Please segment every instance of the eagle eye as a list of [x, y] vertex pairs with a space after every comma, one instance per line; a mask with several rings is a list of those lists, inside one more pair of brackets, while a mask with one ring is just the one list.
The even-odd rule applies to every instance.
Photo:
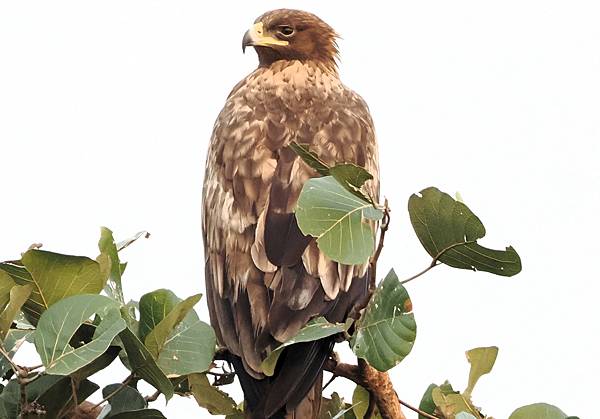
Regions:
[[286, 37], [292, 36], [294, 33], [295, 32], [293, 27], [284, 25], [283, 25], [278, 28], [278, 32], [282, 35]]

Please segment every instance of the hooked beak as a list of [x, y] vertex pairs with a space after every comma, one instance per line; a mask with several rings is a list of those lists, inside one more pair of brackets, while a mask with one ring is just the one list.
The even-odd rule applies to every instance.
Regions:
[[244, 35], [242, 42], [242, 50], [244, 53], [247, 46], [262, 46], [266, 47], [273, 46], [284, 46], [289, 44], [289, 42], [272, 37], [265, 34], [262, 22], [258, 22], [251, 27]]

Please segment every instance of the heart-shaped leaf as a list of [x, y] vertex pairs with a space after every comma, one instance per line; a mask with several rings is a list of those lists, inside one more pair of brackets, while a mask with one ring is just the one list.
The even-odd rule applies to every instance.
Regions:
[[142, 395], [134, 388], [127, 385], [123, 386], [123, 384], [110, 384], [102, 389], [102, 396], [105, 398], [109, 396], [110, 412], [107, 417], [113, 417], [119, 413], [128, 411], [145, 409], [147, 405], [146, 401]]
[[352, 349], [357, 356], [364, 359], [372, 366], [380, 371], [386, 371], [398, 364], [411, 352], [416, 336], [416, 325], [409, 296], [406, 290], [400, 283], [394, 271], [391, 270], [375, 291], [366, 308], [364, 313], [357, 323], [351, 342]]
[[523, 406], [517, 409], [510, 415], [509, 419], [533, 419], [531, 418], [540, 419], [565, 419], [569, 416], [557, 407], [549, 404], [543, 403], [534, 404]]
[[272, 351], [262, 363], [261, 366], [264, 374], [271, 377], [274, 373], [277, 361], [282, 352], [286, 347], [297, 343], [314, 341], [343, 332], [348, 327], [344, 324], [335, 324], [329, 323], [324, 317], [319, 317], [312, 320], [304, 327], [299, 331], [297, 335], [282, 344]]
[[182, 301], [169, 290], [158, 290], [144, 295], [140, 301], [140, 329], [145, 335], [145, 345], [156, 360], [159, 367], [168, 377], [172, 377], [206, 371], [211, 365], [216, 348], [216, 336], [211, 326], [200, 320], [192, 308], [201, 298], [200, 294], [188, 298]]
[[[80, 369], [102, 355], [108, 348], [113, 340], [126, 326], [120, 315], [118, 303], [108, 297], [97, 295], [77, 295], [58, 301], [42, 314], [34, 335], [35, 345], [48, 374], [68, 375]], [[91, 341], [81, 346], [75, 348], [69, 343], [81, 324], [88, 322], [92, 315], [96, 315], [102, 320], [97, 325]]]
[[463, 203], [455, 200], [449, 195], [440, 191], [436, 188], [430, 187], [410, 197], [408, 207], [411, 223], [421, 243], [430, 255], [443, 263], [456, 268], [485, 271], [504, 276], [513, 276], [521, 271], [521, 260], [516, 251], [510, 246], [503, 250], [494, 250], [478, 245], [477, 240], [485, 236], [485, 228], [477, 216]]
[[296, 216], [299, 227], [303, 233], [317, 238], [317, 244], [320, 250], [333, 260], [346, 264], [361, 264], [368, 261], [374, 250], [374, 234], [373, 223], [368, 221], [384, 215], [379, 209], [374, 208], [372, 204], [358, 197], [346, 189], [332, 176], [309, 179], [305, 184], [299, 197], [296, 209]]
[[140, 318], [139, 329], [139, 336], [143, 341], [147, 335], [166, 317], [181, 300], [171, 291], [167, 289], [160, 289], [145, 294], [140, 298], [139, 305]]
[[156, 326], [145, 336], [145, 345], [155, 358], [157, 358], [162, 350], [168, 337], [185, 317], [193, 308], [193, 306], [201, 299], [201, 294], [198, 294], [177, 303], [170, 311], [166, 312], [164, 316]]

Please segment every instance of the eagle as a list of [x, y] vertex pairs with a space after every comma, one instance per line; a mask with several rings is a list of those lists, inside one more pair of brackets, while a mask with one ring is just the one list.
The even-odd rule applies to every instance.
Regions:
[[332, 350], [335, 337], [287, 346], [281, 355], [273, 376], [265, 376], [260, 365], [269, 353], [299, 332], [311, 319], [322, 316], [331, 322], [344, 322], [354, 309], [365, 305], [370, 274], [368, 264], [346, 265], [333, 261], [320, 251], [314, 238], [302, 234], [293, 212], [305, 181], [320, 175], [298, 157], [289, 146], [291, 142], [305, 144], [327, 164], [347, 162], [364, 167], [374, 176], [366, 185], [368, 194], [376, 199], [379, 192], [378, 152], [372, 118], [364, 100], [340, 81], [337, 65], [338, 52], [336, 31], [314, 14], [298, 10], [278, 9], [261, 15], [243, 36], [242, 49], [253, 46], [258, 56], [258, 67], [234, 87], [216, 121], [208, 149], [203, 194], [203, 233], [205, 256], [205, 281], [210, 318], [220, 344], [226, 349], [244, 392], [246, 418], [316, 418], [320, 409], [323, 367]]

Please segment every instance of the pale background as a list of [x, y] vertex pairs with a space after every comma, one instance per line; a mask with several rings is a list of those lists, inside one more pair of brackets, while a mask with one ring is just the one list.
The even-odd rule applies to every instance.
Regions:
[[[474, 394], [475, 402], [497, 418], [505, 418], [519, 405], [546, 400], [581, 418], [597, 417], [597, 385], [599, 373], [598, 248], [600, 201], [600, 4], [593, 1], [439, 1], [409, 2], [294, 1], [216, 2], [186, 1], [0, 2], [0, 185], [3, 196], [0, 221], [0, 260], [15, 258], [33, 242], [43, 242], [45, 249], [95, 257], [100, 225], [110, 226], [119, 239], [146, 228], [153, 236], [129, 248], [123, 257], [130, 262], [125, 278], [125, 291], [131, 299], [159, 287], [169, 287], [182, 297], [204, 290], [200, 205], [205, 152], [214, 121], [231, 87], [257, 65], [254, 52], [240, 53], [243, 33], [260, 13], [276, 7], [299, 7], [316, 13], [341, 33], [341, 75], [346, 84], [362, 94], [371, 107], [380, 143], [383, 193], [393, 205], [393, 221], [379, 271], [394, 267], [402, 278], [423, 269], [430, 261], [412, 232], [405, 207], [410, 194], [432, 184], [450, 193], [458, 191], [486, 225], [489, 235], [481, 243], [493, 247], [513, 244], [523, 258], [523, 273], [510, 279], [440, 267], [409, 285], [419, 329], [414, 351], [391, 373], [401, 398], [416, 405], [428, 384], [449, 378], [457, 388], [465, 387], [468, 369], [463, 351], [475, 346], [498, 345], [501, 349], [493, 373], [482, 378]], [[164, 411], [171, 418], [204, 417], [192, 399], [175, 398]], [[102, 385], [125, 378], [125, 372], [118, 367], [97, 378]], [[352, 387], [340, 379], [335, 388], [349, 396]]]

